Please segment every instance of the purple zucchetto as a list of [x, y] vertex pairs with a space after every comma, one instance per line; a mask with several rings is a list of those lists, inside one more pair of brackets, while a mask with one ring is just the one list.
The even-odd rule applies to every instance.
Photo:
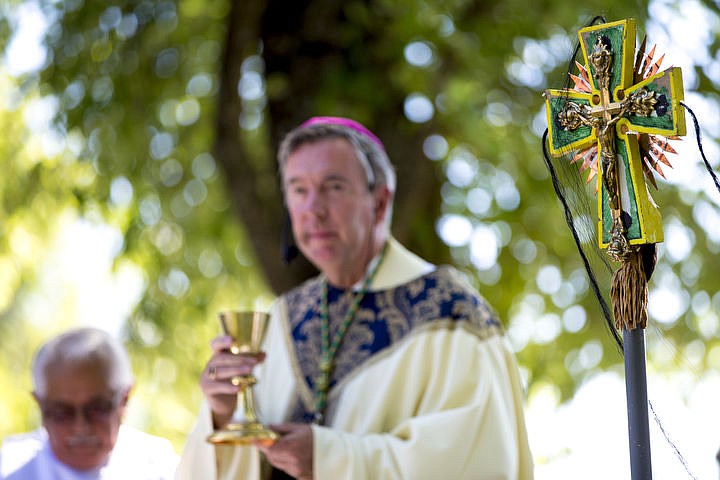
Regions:
[[307, 120], [299, 126], [304, 127], [322, 124], [338, 125], [350, 128], [358, 132], [367, 137], [384, 150], [384, 146], [380, 139], [363, 125], [356, 121], [345, 117], [321, 116], [313, 117]]

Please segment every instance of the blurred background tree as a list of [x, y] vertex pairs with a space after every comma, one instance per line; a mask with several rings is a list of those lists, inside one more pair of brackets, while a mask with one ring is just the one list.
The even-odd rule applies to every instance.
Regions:
[[[208, 342], [218, 331], [215, 313], [222, 308], [266, 308], [275, 295], [313, 273], [306, 261], [285, 265], [280, 258], [284, 215], [273, 159], [281, 135], [313, 114], [356, 117], [382, 138], [399, 173], [393, 232], [398, 239], [429, 260], [459, 266], [501, 313], [531, 393], [550, 384], [560, 402], [570, 398], [583, 381], [599, 371], [622, 370], [622, 360], [603, 324], [544, 166], [540, 140], [546, 123], [541, 90], [563, 86], [578, 30], [598, 14], [610, 21], [632, 17], [662, 52], [671, 49], [665, 62], [684, 67], [686, 99], [710, 125], [703, 133], [709, 158], [717, 159], [718, 6], [710, 0], [693, 2], [607, 0], [567, 1], [327, 0], [216, 0], [8, 1], [1, 7], [0, 40], [6, 54], [0, 84], [3, 99], [0, 192], [0, 436], [34, 427], [38, 419], [30, 398], [29, 363], [36, 346], [49, 335], [78, 322], [78, 309], [94, 292], [73, 290], [68, 275], [84, 273], [83, 262], [61, 262], [68, 240], [91, 263], [91, 247], [107, 245], [104, 258], [112, 259], [113, 300], [97, 301], [85, 317], [120, 334], [130, 349], [139, 381], [131, 417], [138, 426], [171, 438], [179, 450], [202, 398], [196, 382], [208, 353]], [[720, 199], [703, 176], [697, 151], [674, 160], [677, 181], [662, 182], [655, 196], [663, 211], [667, 237], [654, 278], [648, 351], [650, 369], [669, 370], [691, 364], [699, 371], [720, 367], [719, 279], [710, 259], [720, 251]], [[34, 66], [13, 70], [11, 61], [28, 54], [25, 32], [39, 28], [43, 41]], [[675, 22], [690, 10], [698, 45], [678, 45]]]

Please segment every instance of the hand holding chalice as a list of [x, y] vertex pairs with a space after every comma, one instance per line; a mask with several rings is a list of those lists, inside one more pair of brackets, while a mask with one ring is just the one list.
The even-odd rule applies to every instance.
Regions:
[[[278, 435], [258, 421], [254, 405], [253, 387], [257, 382], [257, 378], [251, 373], [231, 377], [232, 384], [238, 386], [237, 403], [231, 419], [224, 427], [216, 430], [207, 438], [208, 442], [215, 444], [246, 445], [260, 443], [268, 445], [274, 443]], [[268, 313], [253, 311], [225, 311], [218, 314], [223, 333], [234, 339], [230, 348], [230, 354], [248, 356], [257, 356], [261, 354], [260, 348], [265, 334], [269, 318]], [[212, 379], [215, 375], [214, 367], [209, 367], [209, 375]]]

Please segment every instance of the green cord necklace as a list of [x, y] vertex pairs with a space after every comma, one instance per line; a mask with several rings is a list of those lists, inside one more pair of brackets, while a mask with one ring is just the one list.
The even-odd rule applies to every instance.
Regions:
[[381, 251], [378, 260], [366, 276], [360, 289], [354, 296], [352, 303], [348, 309], [331, 342], [329, 332], [328, 281], [324, 278], [322, 286], [320, 312], [321, 334], [321, 350], [320, 371], [315, 385], [314, 422], [319, 425], [323, 424], [331, 376], [334, 369], [334, 362], [337, 351], [353, 319], [359, 305], [367, 291], [370, 284], [379, 266], [383, 261], [387, 245], [387, 241]]

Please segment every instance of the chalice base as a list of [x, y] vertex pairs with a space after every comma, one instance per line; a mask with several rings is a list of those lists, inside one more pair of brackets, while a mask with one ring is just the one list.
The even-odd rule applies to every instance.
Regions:
[[278, 434], [268, 429], [259, 422], [245, 422], [247, 423], [229, 424], [223, 429], [217, 430], [210, 435], [207, 439], [208, 442], [218, 445], [252, 445], [258, 443], [268, 446], [273, 444], [278, 438]]

